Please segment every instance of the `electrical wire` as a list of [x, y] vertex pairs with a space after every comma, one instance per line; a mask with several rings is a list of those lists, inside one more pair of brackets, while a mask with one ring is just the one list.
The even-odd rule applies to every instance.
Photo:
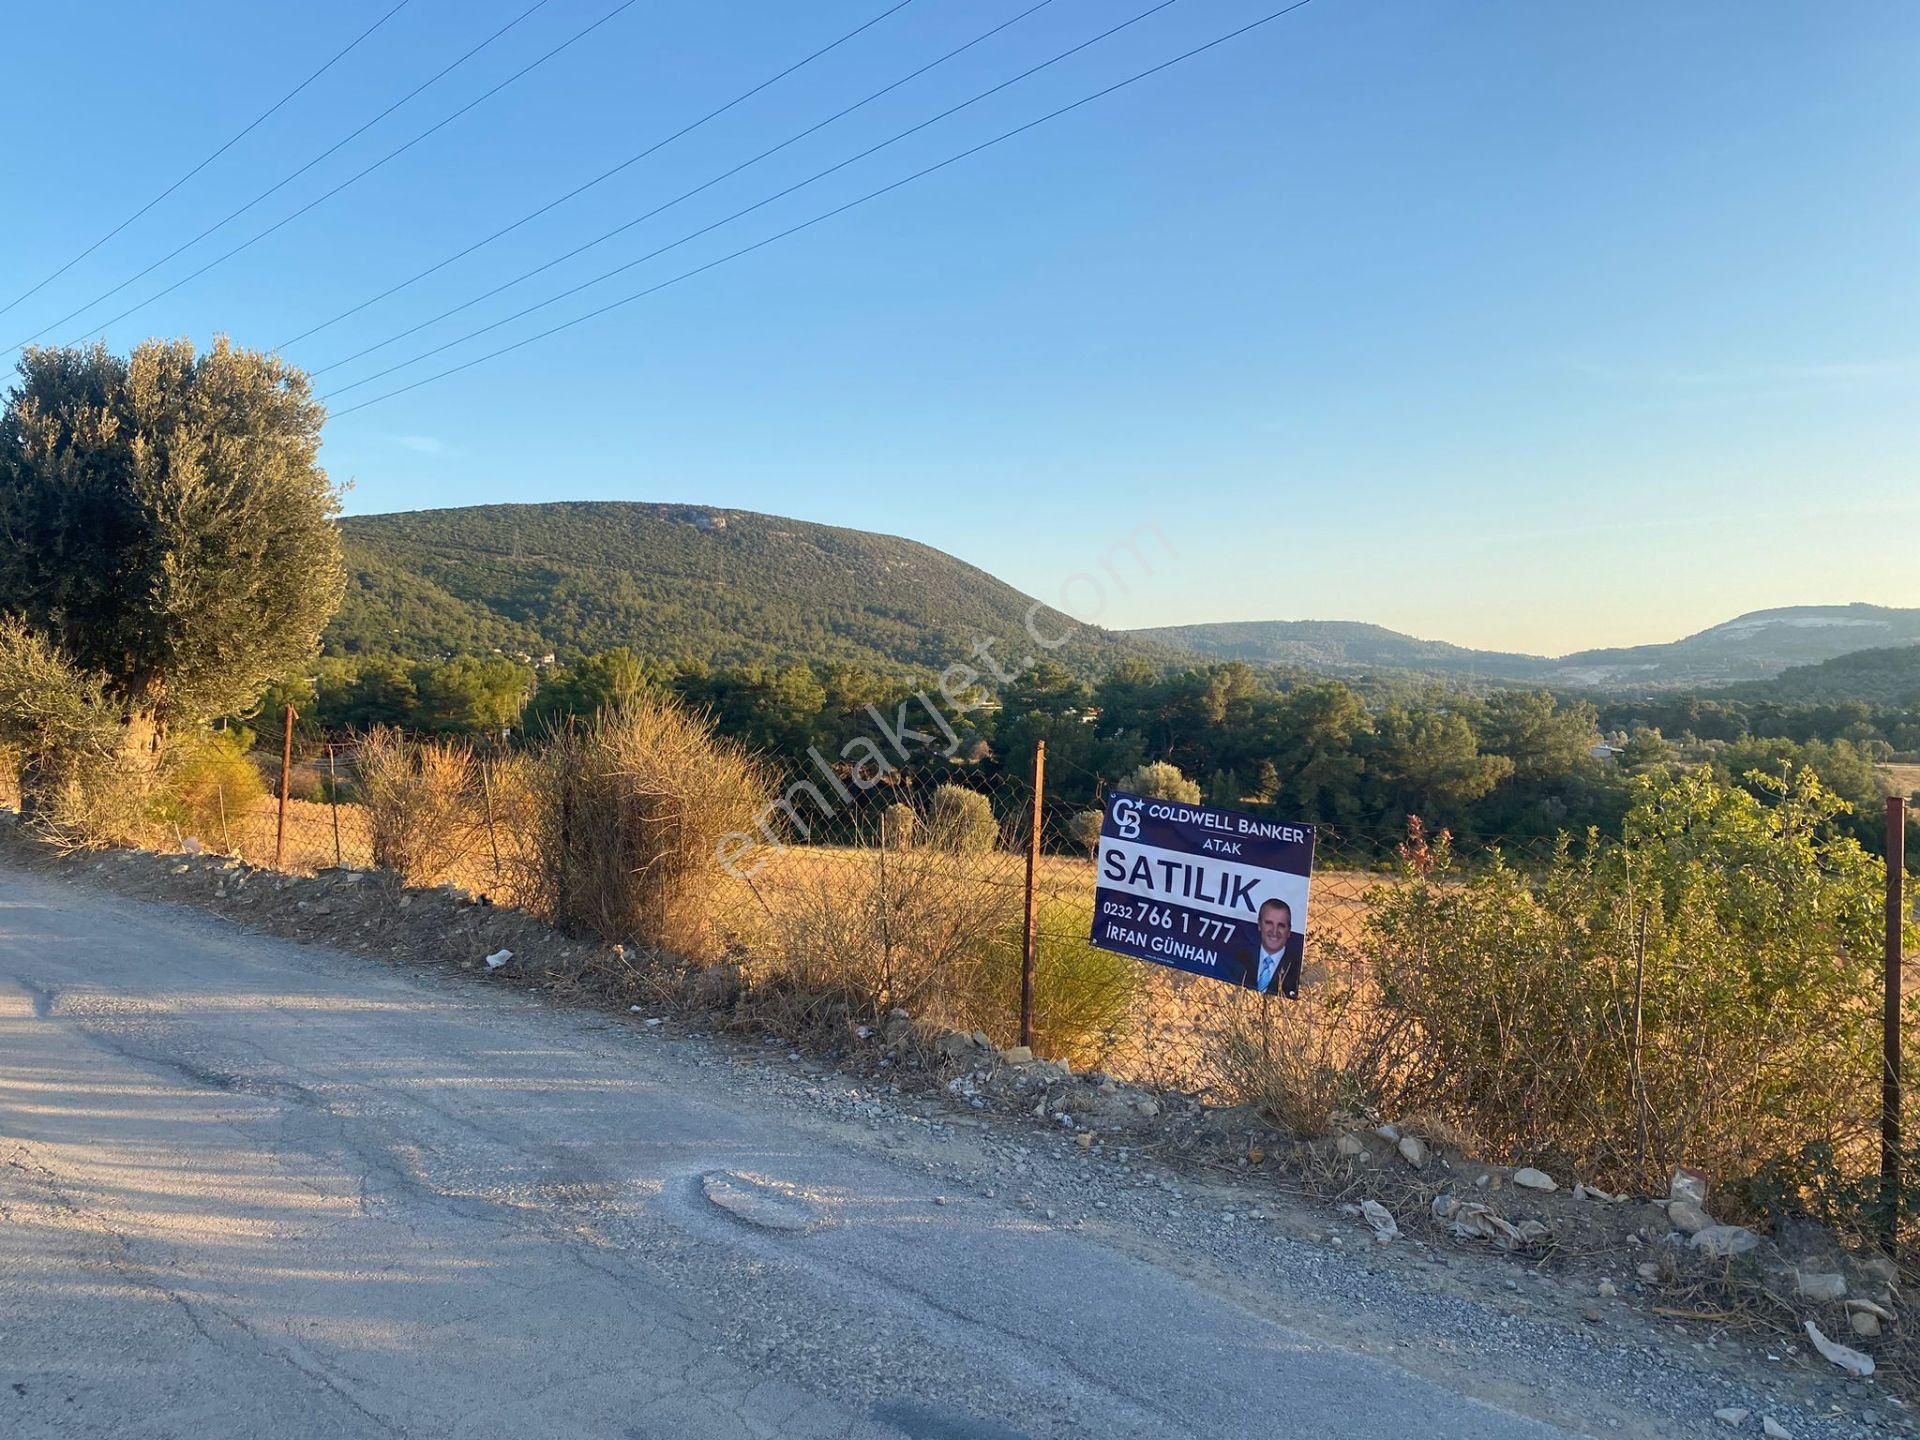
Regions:
[[0, 308], [3, 315], [62, 275], [166, 199], [297, 96], [380, 28], [412, 0], [400, 1], [285, 95], [157, 195], [64, 264], [26, 291]]
[[1244, 36], [1306, 6], [1313, 0], [1295, 0], [1287, 5], [1211, 40], [1087, 95], [859, 197], [759, 241], [567, 321], [437, 373], [334, 412], [334, 418], [369, 407], [512, 352], [761, 249], [849, 211], [1191, 59]]
[[609, 179], [819, 59], [910, 4], [913, 0], [898, 0], [887, 9], [724, 104], [493, 233], [374, 296], [273, 347], [282, 351], [381, 301], [473, 253]]
[[[767, 206], [938, 123], [1176, 4], [1180, 0], [1160, 0], [1151, 7], [1044, 61], [921, 122], [754, 203], [656, 249], [503, 318], [336, 389], [332, 396], [364, 385], [556, 303]], [[311, 373], [317, 376], [431, 326], [590, 249], [714, 183], [710, 181], [634, 219], [430, 319]]]
[[621, 4], [559, 45], [443, 119], [292, 213], [257, 233], [206, 264], [104, 322], [100, 328], [114, 324], [211, 270], [292, 222], [390, 162], [582, 39], [639, 1], [624, 0]]
[[[198, 235], [178, 246], [167, 254], [117, 285], [90, 300], [81, 306], [48, 325], [9, 348], [18, 349], [35, 339], [51, 330], [55, 329], [89, 310], [94, 306], [108, 299], [149, 274], [154, 270], [165, 264], [196, 244], [219, 230], [229, 223], [257, 205], [330, 156], [414, 98], [475, 56], [544, 7], [551, 0], [534, 0], [533, 4], [453, 61], [429, 78], [404, 95], [343, 138], [315, 156], [293, 172], [233, 211], [202, 231]], [[451, 120], [480, 102], [476, 101], [447, 118]], [[516, 74], [500, 86], [495, 86], [496, 91], [520, 77]], [[636, 0], [627, 0], [626, 4], [620, 5], [622, 11]], [[408, 146], [425, 137], [424, 133], [413, 141], [408, 142]], [[548, 56], [544, 56], [541, 61], [534, 62], [536, 65], [551, 57], [552, 51]], [[437, 129], [448, 122], [444, 120], [432, 128]], [[384, 164], [384, 160], [369, 168], [378, 168], [378, 164]], [[490, 90], [483, 99], [495, 92]], [[311, 204], [304, 208], [308, 209], [312, 208]], [[386, 159], [394, 158], [391, 154]], [[403, 145], [402, 149], [409, 148]], [[304, 213], [304, 210], [295, 214]], [[116, 320], [123, 317], [115, 317]], [[576, 35], [575, 39], [581, 38]], [[362, 174], [368, 173], [363, 170]], [[122, 314], [132, 313], [129, 311]]]

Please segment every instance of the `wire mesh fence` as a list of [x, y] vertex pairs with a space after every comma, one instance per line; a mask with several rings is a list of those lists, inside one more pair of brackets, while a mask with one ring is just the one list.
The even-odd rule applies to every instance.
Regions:
[[[1000, 1048], [1029, 1039], [1036, 1055], [1219, 1103], [1251, 1104], [1303, 1131], [1322, 1131], [1342, 1113], [1423, 1112], [1466, 1125], [1495, 1152], [1565, 1156], [1594, 1179], [1647, 1177], [1678, 1161], [1744, 1174], [1769, 1157], [1822, 1152], [1856, 1176], [1867, 1166], [1880, 1116], [1878, 949], [1876, 860], [1777, 840], [1759, 863], [1686, 871], [1698, 894], [1676, 908], [1635, 876], [1621, 838], [1452, 837], [1320, 822], [1297, 1001], [1114, 954], [1092, 944], [1102, 777], [1062, 770], [1036, 794], [1032, 776], [993, 761], [921, 755], [894, 767], [831, 764], [811, 753], [756, 772], [767, 803], [679, 846], [676, 885], [645, 892], [676, 913], [646, 942], [699, 963], [735, 968], [745, 992], [825, 1013], [880, 1018], [899, 1007], [928, 1027], [982, 1032]], [[452, 884], [580, 929], [584, 911], [557, 888], [554, 850], [627, 868], [661, 864], [640, 831], [675, 826], [673, 786], [631, 778], [612, 809], [577, 815], [552, 769], [565, 747], [396, 734], [295, 733], [242, 749], [236, 743], [188, 756], [145, 821], [152, 838], [299, 873], [339, 866], [392, 870], [410, 885]], [[585, 920], [609, 942], [614, 921]], [[1671, 855], [1696, 842], [1677, 831]]]

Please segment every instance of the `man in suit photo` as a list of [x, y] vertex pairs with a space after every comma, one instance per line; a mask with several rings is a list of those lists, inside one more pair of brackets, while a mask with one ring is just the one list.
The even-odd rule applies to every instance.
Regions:
[[1290, 999], [1298, 999], [1304, 937], [1293, 931], [1291, 907], [1284, 901], [1270, 897], [1259, 907], [1255, 939], [1227, 955], [1227, 980], [1266, 994], [1279, 993]]

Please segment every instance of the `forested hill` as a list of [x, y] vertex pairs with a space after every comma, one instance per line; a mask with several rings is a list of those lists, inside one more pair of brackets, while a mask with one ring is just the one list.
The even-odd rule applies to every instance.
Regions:
[[1849, 701], [1905, 707], [1920, 707], [1920, 643], [1901, 646], [1861, 650], [1815, 664], [1791, 667], [1773, 679], [1730, 687], [1726, 693], [1733, 698], [1777, 701], [1781, 703], [1828, 704]]
[[[330, 653], [393, 653], [417, 659], [488, 650], [567, 657], [624, 645], [650, 658], [725, 666], [843, 660], [881, 671], [935, 671], [967, 658], [978, 636], [996, 636], [995, 655], [1009, 667], [1035, 651], [1025, 632], [1031, 597], [937, 549], [904, 539], [736, 510], [627, 501], [485, 506], [351, 517], [342, 522], [349, 581], [346, 598], [325, 639]], [[1072, 634], [1051, 656], [1076, 673], [1092, 677], [1131, 657], [1167, 659], [1167, 651], [1149, 641], [1077, 625], [1047, 609], [1035, 618], [1042, 635]]]
[[1339, 673], [1389, 669], [1516, 680], [1537, 679], [1551, 663], [1529, 655], [1477, 650], [1438, 641], [1423, 640], [1374, 624], [1348, 621], [1298, 620], [1230, 622], [1152, 628], [1133, 632], [1136, 636], [1222, 660], [1241, 660], [1257, 664], [1276, 664]]

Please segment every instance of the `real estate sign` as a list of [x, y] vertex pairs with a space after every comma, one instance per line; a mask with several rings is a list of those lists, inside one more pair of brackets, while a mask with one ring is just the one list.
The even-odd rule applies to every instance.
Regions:
[[1097, 858], [1092, 944], [1100, 948], [1270, 994], [1296, 997], [1308, 922], [1308, 899], [1315, 838], [1313, 826], [1268, 820], [1241, 812], [1113, 792], [1106, 799]]

